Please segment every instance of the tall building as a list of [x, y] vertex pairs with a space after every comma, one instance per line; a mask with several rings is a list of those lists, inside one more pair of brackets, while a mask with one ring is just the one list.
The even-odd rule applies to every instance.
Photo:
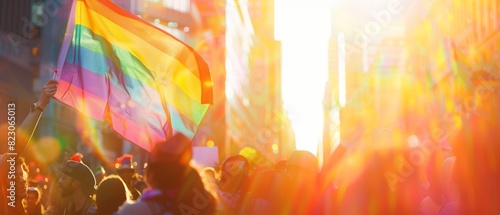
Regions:
[[[359, 133], [364, 133], [363, 138], [368, 138], [366, 142], [372, 142], [383, 129], [393, 132], [406, 130], [404, 121], [405, 107], [403, 91], [407, 73], [405, 53], [406, 38], [407, 34], [406, 24], [418, 12], [418, 3], [403, 1], [366, 1], [358, 0], [353, 2], [339, 2], [332, 5], [332, 31], [329, 48], [329, 85], [326, 90], [328, 96], [325, 100], [325, 113], [329, 113], [325, 121], [325, 131], [329, 130], [329, 136], [324, 137], [326, 144], [325, 149], [335, 149], [335, 145], [342, 141], [349, 141]], [[353, 13], [359, 14], [353, 17]]]
[[[0, 2], [0, 103], [1, 118], [0, 122], [2, 134], [7, 134], [7, 104], [12, 102], [15, 103], [16, 121], [17, 128], [22, 122], [22, 121], [28, 113], [31, 106], [37, 99], [38, 93], [41, 87], [35, 84], [39, 82], [42, 56], [41, 43], [42, 45], [42, 28], [48, 21], [47, 19], [40, 21], [36, 10], [40, 5], [39, 1], [22, 0], [18, 1], [10, 0]], [[5, 152], [7, 145], [1, 145], [0, 151]]]
[[[479, 70], [483, 70], [497, 77], [500, 77], [500, 53], [500, 4], [496, 1], [482, 1], [478, 0], [470, 1], [458, 0], [460, 1], [423, 1], [421, 12], [410, 26], [409, 41], [417, 45], [408, 45], [411, 71], [420, 81], [428, 83], [429, 88], [428, 93], [433, 95], [430, 100], [423, 95], [417, 99], [426, 101], [433, 114], [427, 115], [422, 114], [423, 111], [411, 110], [416, 117], [407, 119], [413, 121], [418, 117], [426, 119], [424, 121], [433, 121], [435, 125], [427, 131], [429, 135], [438, 140], [449, 134], [455, 125], [448, 122], [452, 116], [460, 112], [464, 112], [471, 108], [470, 101], [473, 89], [470, 80], [472, 73]], [[415, 124], [410, 122], [406, 124]]]
[[[460, 53], [463, 57], [458, 59], [469, 66], [472, 70], [481, 67], [479, 64], [490, 64], [495, 65], [495, 58], [499, 59], [496, 50], [499, 50], [500, 32], [500, 4], [495, 1], [476, 1], [464, 1], [444, 2], [426, 1], [425, 8], [418, 18], [413, 24], [411, 32], [415, 40], [419, 41], [421, 48], [413, 47], [413, 52], [414, 56], [425, 61], [423, 65], [432, 70], [432, 74], [433, 84], [439, 84], [440, 82], [452, 77], [451, 58], [446, 54]], [[426, 49], [429, 53], [421, 53]]]
[[226, 60], [225, 56], [226, 32], [225, 22], [226, 18], [225, 9], [226, 3], [222, 1], [193, 0], [193, 8], [191, 13], [196, 27], [191, 31], [194, 36], [194, 47], [207, 62], [211, 71], [213, 83], [213, 103], [204, 118], [195, 138], [195, 142], [198, 146], [217, 147], [219, 155], [219, 161], [222, 162], [223, 156], [226, 150], [225, 146], [226, 136], [226, 118], [225, 114], [226, 108], [226, 68], [225, 64]]
[[239, 0], [237, 1], [228, 1], [226, 8], [226, 88], [227, 104], [226, 108], [227, 124], [227, 139], [226, 156], [237, 154], [242, 154], [251, 160], [251, 162], [260, 165], [271, 165], [275, 162], [286, 157], [294, 146], [294, 142], [290, 136], [290, 123], [283, 113], [281, 91], [281, 44], [274, 39], [274, 1], [250, 0]]
[[252, 87], [250, 91], [250, 103], [249, 107], [253, 119], [255, 119], [255, 126], [258, 130], [256, 148], [266, 157], [273, 162], [279, 159], [285, 159], [295, 148], [295, 142], [282, 136], [286, 133], [286, 128], [290, 123], [284, 113], [281, 86], [281, 62], [282, 57], [281, 50], [281, 42], [275, 39], [274, 27], [275, 27], [274, 1], [254, 0], [250, 0], [248, 8], [253, 28], [255, 33], [253, 37], [254, 44], [251, 48], [250, 55], [250, 71], [249, 82]]
[[250, 103], [249, 93], [250, 89], [249, 77], [250, 73], [249, 69], [250, 65], [249, 63], [251, 47], [253, 44], [252, 36], [254, 35], [254, 30], [248, 12], [248, 1], [228, 1], [225, 8], [226, 18], [226, 100], [226, 111], [227, 123], [226, 127], [227, 133], [225, 157], [236, 154], [243, 148], [252, 144], [253, 136], [257, 131], [254, 126], [255, 124], [248, 107]]

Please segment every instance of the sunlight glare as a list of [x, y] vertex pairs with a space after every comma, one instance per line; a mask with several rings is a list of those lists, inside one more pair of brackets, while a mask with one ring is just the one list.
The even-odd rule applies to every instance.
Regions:
[[325, 85], [328, 79], [328, 42], [330, 34], [330, 18], [329, 1], [309, 1], [311, 2], [278, 0], [275, 2], [276, 14], [276, 31], [277, 39], [281, 40], [283, 49], [282, 52], [283, 66], [282, 85], [284, 106], [289, 115], [295, 135], [297, 150], [306, 150], [316, 154], [318, 146], [322, 141], [323, 109], [323, 101]]

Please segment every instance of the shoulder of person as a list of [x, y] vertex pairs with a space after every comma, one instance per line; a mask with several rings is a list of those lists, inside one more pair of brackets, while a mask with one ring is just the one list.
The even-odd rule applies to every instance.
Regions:
[[125, 202], [119, 209], [117, 213], [114, 214], [117, 215], [132, 215], [141, 214], [143, 215], [152, 214], [151, 211], [150, 206], [144, 201], [138, 201], [136, 202]]
[[92, 204], [91, 205], [88, 209], [87, 208], [86, 215], [96, 215], [97, 213], [97, 209], [95, 203], [94, 203]]

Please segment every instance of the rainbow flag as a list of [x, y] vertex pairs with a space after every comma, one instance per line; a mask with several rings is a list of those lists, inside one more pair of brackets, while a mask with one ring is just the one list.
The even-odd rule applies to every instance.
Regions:
[[107, 0], [74, 0], [59, 57], [55, 77], [60, 82], [55, 98], [61, 102], [95, 119], [108, 121], [114, 130], [126, 139], [149, 151], [159, 141], [165, 140], [179, 131], [192, 139], [212, 100], [212, 82], [209, 69], [205, 61], [190, 47], [166, 32]]

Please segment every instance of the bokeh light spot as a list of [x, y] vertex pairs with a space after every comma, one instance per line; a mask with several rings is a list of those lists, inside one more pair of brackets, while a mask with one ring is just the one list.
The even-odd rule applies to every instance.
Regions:
[[215, 145], [213, 140], [208, 140], [207, 143], [207, 147], [211, 147], [210, 148], [214, 147], [214, 145]]

